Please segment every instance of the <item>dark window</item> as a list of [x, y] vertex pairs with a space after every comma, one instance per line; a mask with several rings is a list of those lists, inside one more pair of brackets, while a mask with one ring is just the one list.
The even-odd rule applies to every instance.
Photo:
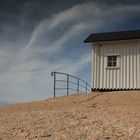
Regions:
[[108, 56], [107, 65], [109, 67], [116, 67], [117, 65], [117, 56]]

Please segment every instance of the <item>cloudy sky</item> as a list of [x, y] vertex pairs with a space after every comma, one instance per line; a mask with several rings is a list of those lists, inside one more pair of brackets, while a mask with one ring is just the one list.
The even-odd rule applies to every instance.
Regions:
[[68, 73], [80, 77], [90, 83], [91, 69], [91, 49], [90, 44], [84, 44], [83, 41], [88, 35], [94, 32], [100, 32], [135, 29], [140, 29], [140, 1], [138, 0], [92, 0], [22, 0], [0, 0], [0, 103], [13, 103], [44, 99], [52, 97], [53, 93], [53, 81], [51, 75], [50, 76], [51, 71], [58, 71]]

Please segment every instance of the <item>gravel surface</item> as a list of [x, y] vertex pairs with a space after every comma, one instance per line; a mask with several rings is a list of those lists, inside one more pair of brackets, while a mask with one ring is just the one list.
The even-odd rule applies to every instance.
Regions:
[[11, 105], [4, 106], [0, 106], [0, 140], [140, 140], [140, 91], [119, 91], [117, 92], [102, 92], [86, 94], [83, 94], [60, 97], [53, 99], [28, 103]]

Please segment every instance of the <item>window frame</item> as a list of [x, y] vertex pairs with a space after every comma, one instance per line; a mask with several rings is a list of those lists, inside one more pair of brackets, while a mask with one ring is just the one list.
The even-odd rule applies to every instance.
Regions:
[[[119, 68], [120, 55], [118, 54], [110, 54], [106, 55], [106, 68], [109, 69], [114, 69]], [[108, 63], [108, 57], [110, 57], [111, 56], [115, 56], [116, 58], [116, 66], [109, 66]]]
[[107, 67], [117, 67], [117, 56], [115, 55], [111, 55], [113, 56], [107, 56]]

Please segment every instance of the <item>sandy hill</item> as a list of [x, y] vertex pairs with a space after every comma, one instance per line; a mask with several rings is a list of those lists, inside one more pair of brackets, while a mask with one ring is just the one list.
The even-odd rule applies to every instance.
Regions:
[[25, 139], [30, 140], [104, 140], [108, 139], [113, 140], [140, 140], [140, 91], [125, 91], [121, 92], [97, 93], [85, 94], [73, 95], [66, 97], [60, 97], [53, 99], [28, 103], [12, 105], [4, 106], [0, 106], [0, 140], [21, 140]]

